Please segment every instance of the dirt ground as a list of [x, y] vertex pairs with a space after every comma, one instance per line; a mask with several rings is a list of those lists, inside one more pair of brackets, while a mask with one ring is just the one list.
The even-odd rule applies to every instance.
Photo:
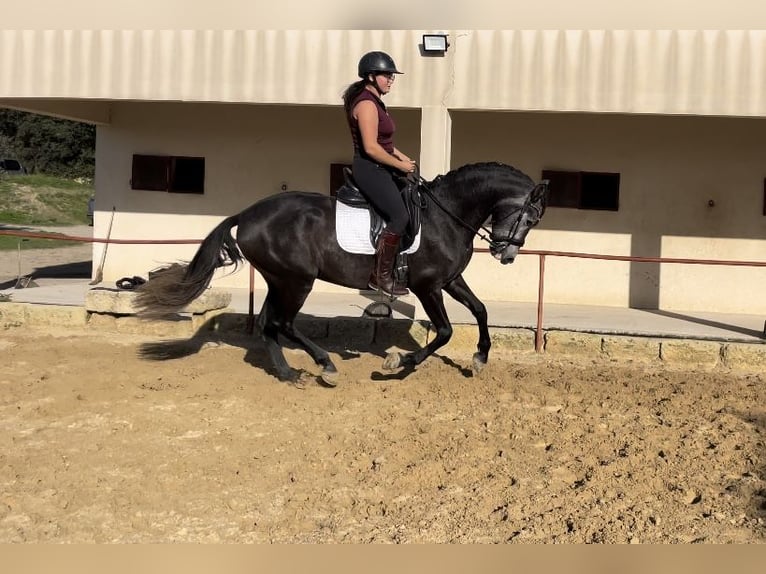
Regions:
[[[290, 363], [306, 371], [304, 390], [279, 383], [261, 367], [267, 363], [257, 344], [246, 338], [209, 341], [198, 350], [181, 344], [176, 359], [161, 361], [142, 358], [148, 345], [177, 346], [143, 337], [75, 332], [42, 332], [18, 328], [0, 332], [0, 542], [490, 542], [743, 543], [764, 541], [766, 510], [766, 390], [763, 377], [725, 372], [683, 372], [648, 366], [555, 360], [548, 357], [491, 357], [489, 368], [477, 378], [469, 375], [470, 357], [433, 357], [406, 378], [381, 372], [383, 348], [354, 352], [332, 349], [341, 375], [339, 387], [327, 390], [314, 382], [318, 370], [302, 352], [288, 351]], [[68, 248], [22, 252], [22, 276], [36, 270], [38, 277], [90, 276], [90, 243]], [[15, 251], [0, 257], [0, 281], [15, 281], [18, 263]], [[71, 235], [86, 235], [89, 229], [68, 230]]]
[[381, 372], [382, 348], [364, 352], [333, 351], [341, 376], [337, 389], [324, 388], [314, 381], [319, 369], [300, 351], [288, 351], [290, 363], [306, 371], [304, 389], [280, 383], [263, 369], [265, 356], [249, 339], [208, 342], [197, 349], [178, 346], [175, 359], [159, 361], [143, 358], [149, 345], [175, 348], [174, 344], [135, 336], [34, 331], [15, 327], [0, 335], [0, 542], [472, 542], [755, 543], [764, 541], [766, 509], [766, 388], [763, 377], [725, 372], [683, 372], [648, 366], [566, 361], [542, 357], [491, 357], [489, 366], [478, 378], [469, 375], [470, 357], [433, 357], [405, 378]]

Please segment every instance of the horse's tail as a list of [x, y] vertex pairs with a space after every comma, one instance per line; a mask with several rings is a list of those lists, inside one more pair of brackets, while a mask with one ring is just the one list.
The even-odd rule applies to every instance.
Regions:
[[202, 242], [188, 266], [175, 263], [153, 273], [151, 278], [137, 290], [134, 303], [139, 315], [147, 317], [159, 316], [177, 312], [201, 295], [209, 285], [214, 273], [217, 268], [228, 265], [234, 265], [234, 271], [243, 260], [242, 256], [231, 234], [231, 229], [239, 224], [239, 214], [227, 218], [214, 228]]

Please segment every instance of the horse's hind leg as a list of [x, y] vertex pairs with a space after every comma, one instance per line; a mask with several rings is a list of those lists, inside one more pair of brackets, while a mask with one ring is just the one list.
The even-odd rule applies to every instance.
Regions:
[[277, 337], [279, 333], [300, 346], [311, 356], [315, 363], [323, 367], [322, 379], [327, 385], [335, 386], [335, 381], [337, 370], [328, 353], [295, 328], [294, 320], [310, 291], [310, 285], [302, 289], [296, 289], [294, 282], [291, 287], [276, 288], [270, 284], [262, 313], [263, 319], [259, 318], [259, 323], [271, 358], [280, 379], [284, 379], [282, 373], [287, 380], [295, 380], [297, 374], [287, 363]]
[[303, 347], [316, 363], [324, 368], [320, 377], [324, 383], [333, 387], [337, 385], [337, 370], [328, 353], [296, 329], [292, 321], [289, 321], [283, 326], [282, 333], [293, 342]]
[[291, 382], [297, 381], [298, 376], [298, 372], [291, 368], [287, 362], [278, 340], [279, 326], [273, 303], [270, 299], [271, 290], [269, 291], [258, 318], [258, 326], [268, 354], [277, 376], [280, 381]]

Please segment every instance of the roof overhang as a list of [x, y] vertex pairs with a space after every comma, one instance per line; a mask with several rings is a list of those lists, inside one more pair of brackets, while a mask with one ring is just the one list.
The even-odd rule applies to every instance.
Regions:
[[110, 102], [81, 100], [66, 100], [23, 98], [0, 98], [0, 108], [6, 108], [41, 114], [59, 118], [106, 126], [110, 121]]
[[[390, 107], [444, 107], [452, 109], [539, 111], [564, 111], [735, 116], [766, 116], [766, 30], [449, 30], [450, 49], [442, 58], [424, 57], [419, 48], [424, 30], [0, 30], [0, 99], [26, 109], [22, 100], [35, 100], [34, 106], [52, 113], [101, 122], [108, 121], [108, 101], [178, 101], [318, 105], [341, 105], [341, 91], [356, 78], [357, 59], [368, 49], [386, 50], [406, 74], [386, 98]], [[68, 109], [56, 109], [55, 100], [66, 100]]]

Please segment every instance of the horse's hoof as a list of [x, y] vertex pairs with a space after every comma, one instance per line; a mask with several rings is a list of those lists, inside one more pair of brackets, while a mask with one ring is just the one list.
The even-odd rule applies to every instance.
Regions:
[[484, 358], [480, 353], [475, 353], [473, 356], [473, 369], [474, 373], [478, 375], [483, 371], [487, 364], [487, 362]]
[[400, 353], [389, 353], [384, 361], [382, 369], [392, 371], [402, 366], [402, 357]]
[[324, 386], [335, 388], [338, 383], [338, 372], [334, 370], [330, 370], [324, 369], [320, 376], [320, 380]]

